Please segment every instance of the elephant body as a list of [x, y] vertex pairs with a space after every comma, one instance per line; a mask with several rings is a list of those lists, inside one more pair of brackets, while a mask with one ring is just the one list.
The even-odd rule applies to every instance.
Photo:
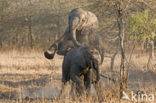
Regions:
[[[80, 8], [75, 8], [77, 9], [74, 9], [69, 13], [68, 26], [65, 31], [63, 35], [50, 46], [48, 50], [44, 52], [45, 57], [48, 59], [53, 59], [56, 53], [59, 55], [63, 55], [64, 57], [62, 68], [62, 75], [63, 89], [65, 86], [67, 81], [71, 80], [72, 81], [76, 84], [77, 90], [79, 94], [83, 94], [84, 90], [90, 90], [91, 84], [92, 83], [96, 85], [94, 86], [98, 89], [97, 85], [100, 77], [99, 74], [99, 63], [101, 63], [102, 64], [104, 56], [104, 51], [103, 49], [99, 43], [100, 38], [96, 31], [97, 31], [98, 27], [98, 20], [94, 13], [84, 10]], [[82, 80], [81, 76], [82, 77], [84, 78]]]
[[44, 52], [45, 57], [49, 59], [53, 59], [53, 58], [55, 54], [56, 53], [60, 55], [64, 55], [72, 48], [80, 46], [85, 46], [92, 47], [96, 48], [99, 52], [101, 56], [101, 63], [103, 62], [104, 52], [102, 47], [101, 49], [99, 42], [99, 38], [96, 32], [98, 28], [98, 20], [96, 16], [92, 12], [86, 11], [81, 8], [75, 8], [77, 9], [73, 9], [69, 14], [68, 27], [67, 26], [66, 30], [62, 36], [52, 44], [48, 50]]
[[[63, 89], [64, 91], [64, 86], [65, 86], [67, 82], [71, 80], [72, 82], [76, 83], [76, 88], [78, 93], [81, 95], [84, 93], [85, 89], [90, 90], [91, 84], [91, 83], [95, 84], [98, 83], [99, 79], [100, 79], [99, 70], [99, 62], [96, 58], [97, 56], [95, 55], [100, 55], [95, 53], [94, 52], [96, 52], [96, 49], [91, 49], [84, 46], [82, 46], [80, 47], [71, 49], [64, 57], [62, 68], [62, 75]], [[82, 75], [85, 78], [81, 79]], [[93, 52], [94, 54], [93, 56]]]

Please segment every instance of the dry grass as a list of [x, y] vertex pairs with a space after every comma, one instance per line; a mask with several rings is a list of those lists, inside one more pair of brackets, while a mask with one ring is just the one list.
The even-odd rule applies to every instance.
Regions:
[[[25, 102], [30, 103], [34, 102], [35, 103], [46, 103], [50, 102], [59, 103], [65, 102], [63, 103], [84, 102], [88, 103], [97, 102], [96, 98], [96, 94], [92, 90], [92, 97], [84, 98], [77, 98], [74, 102], [72, 99], [69, 94], [69, 92], [67, 89], [67, 93], [66, 98], [62, 99], [57, 98], [59, 94], [61, 87], [61, 66], [63, 57], [59, 56], [55, 56], [55, 60], [51, 60], [51, 61], [44, 58], [43, 52], [30, 51], [28, 52], [8, 51], [10, 52], [0, 52], [0, 102], [6, 103], [11, 102], [11, 103], [16, 102], [14, 103], [21, 102], [19, 103]], [[128, 91], [135, 91], [140, 90], [142, 91], [156, 93], [156, 71], [152, 69], [153, 70], [147, 70], [146, 64], [148, 59], [148, 56], [144, 54], [140, 55], [133, 55], [129, 66], [128, 64], [129, 76]], [[102, 86], [102, 94], [101, 98], [103, 98], [103, 102], [106, 103], [128, 103], [128, 101], [124, 101], [124, 100], [119, 101], [119, 83], [114, 84], [110, 81], [103, 78], [101, 78]], [[110, 71], [110, 58], [105, 58], [104, 62], [101, 68], [102, 68], [102, 72], [106, 75], [111, 76], [114, 78], [119, 78], [119, 74], [120, 58], [118, 55], [115, 60], [114, 71]], [[153, 62], [156, 63], [156, 61]]]

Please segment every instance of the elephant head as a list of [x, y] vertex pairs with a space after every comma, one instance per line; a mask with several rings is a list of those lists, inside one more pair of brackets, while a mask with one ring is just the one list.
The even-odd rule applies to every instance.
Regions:
[[75, 46], [77, 47], [81, 46], [81, 44], [77, 39], [77, 35], [76, 31], [79, 30], [81, 31], [82, 29], [87, 28], [97, 29], [98, 27], [98, 20], [95, 14], [91, 12], [83, 10], [82, 8], [76, 8], [72, 10], [69, 14], [69, 19], [68, 23], [69, 29], [68, 27], [70, 34], [71, 38]]

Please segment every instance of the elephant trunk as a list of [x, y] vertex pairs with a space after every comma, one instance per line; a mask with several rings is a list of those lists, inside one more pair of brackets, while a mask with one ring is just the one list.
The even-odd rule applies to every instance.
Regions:
[[55, 44], [51, 45], [51, 46], [48, 50], [44, 52], [44, 56], [48, 59], [53, 59], [56, 52], [57, 48], [56, 44]]

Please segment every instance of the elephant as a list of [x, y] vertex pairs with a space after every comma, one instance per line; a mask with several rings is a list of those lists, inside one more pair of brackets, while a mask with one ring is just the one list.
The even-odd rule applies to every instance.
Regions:
[[73, 9], [69, 14], [68, 27], [67, 26], [66, 30], [63, 35], [50, 46], [49, 49], [44, 52], [45, 57], [48, 59], [53, 59], [56, 52], [59, 55], [63, 55], [63, 56], [72, 48], [82, 46], [82, 45], [87, 46], [95, 47], [99, 52], [101, 56], [101, 63], [103, 62], [104, 56], [104, 50], [99, 43], [100, 42], [99, 37], [96, 32], [98, 28], [98, 20], [96, 16], [92, 12], [86, 11], [81, 8], [75, 8], [77, 9]]
[[[78, 96], [82, 96], [84, 94], [85, 90], [90, 91], [91, 83], [93, 83], [97, 91], [98, 88], [99, 90], [99, 82], [100, 78], [99, 67], [99, 60], [101, 59], [97, 59], [97, 58], [99, 54], [97, 50], [93, 48], [89, 48], [85, 46], [81, 46], [77, 48], [73, 48], [67, 52], [65, 56], [64, 57], [62, 68], [62, 84], [63, 82], [61, 94], [63, 94], [64, 90], [66, 86], [67, 82], [71, 80], [72, 82], [76, 83], [76, 91], [78, 95]], [[81, 79], [82, 75], [85, 78]], [[99, 91], [98, 89], [97, 93]]]
[[89, 11], [86, 11], [81, 8], [76, 8], [72, 10], [69, 14], [69, 19], [68, 23], [69, 22], [68, 24], [69, 28], [69, 32], [72, 34], [70, 35], [73, 42], [75, 46], [80, 46], [81, 44], [77, 41], [76, 36], [77, 38], [76, 31], [77, 30], [83, 30], [83, 28], [88, 28], [88, 27], [93, 29], [97, 29], [98, 27], [98, 20], [95, 14]]

